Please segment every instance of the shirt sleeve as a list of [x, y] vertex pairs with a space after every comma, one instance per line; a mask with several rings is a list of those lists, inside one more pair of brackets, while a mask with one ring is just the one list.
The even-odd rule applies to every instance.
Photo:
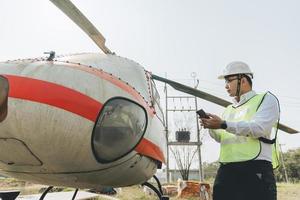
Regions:
[[219, 133], [218, 129], [209, 129], [209, 133], [212, 138], [217, 142], [220, 143], [221, 139], [220, 133]]
[[253, 137], [255, 138], [264, 137], [270, 139], [271, 130], [273, 125], [279, 118], [279, 108], [278, 101], [275, 96], [269, 93], [267, 93], [261, 104], [254, 117], [251, 121], [227, 122], [227, 127], [226, 131], [227, 131], [236, 135]]

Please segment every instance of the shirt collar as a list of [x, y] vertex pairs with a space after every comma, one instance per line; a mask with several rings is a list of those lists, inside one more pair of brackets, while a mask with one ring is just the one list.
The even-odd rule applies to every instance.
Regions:
[[234, 98], [233, 101], [233, 106], [235, 107], [240, 105], [244, 103], [257, 94], [256, 93], [254, 90], [252, 90], [240, 96], [240, 100], [238, 103]]

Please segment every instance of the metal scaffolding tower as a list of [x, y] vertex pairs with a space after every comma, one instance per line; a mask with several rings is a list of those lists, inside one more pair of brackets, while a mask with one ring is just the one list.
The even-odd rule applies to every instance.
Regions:
[[[166, 168], [167, 182], [171, 181], [170, 180], [169, 168], [170, 162], [170, 147], [173, 146], [197, 146], [198, 155], [199, 161], [199, 173], [200, 181], [203, 181], [204, 178], [202, 166], [201, 151], [201, 147], [202, 143], [200, 137], [200, 129], [198, 119], [196, 112], [198, 108], [197, 102], [197, 98], [193, 96], [168, 96], [168, 87], [166, 83], [165, 85], [165, 100], [166, 98], [165, 107], [166, 105], [165, 116], [166, 122], [165, 127], [167, 143], [167, 164]], [[194, 112], [195, 114], [196, 131], [197, 137], [197, 141], [191, 142], [186, 142], [170, 141], [169, 120], [169, 112]], [[169, 108], [169, 101], [171, 98], [174, 102], [174, 99], [181, 99], [179, 100], [186, 99], [190, 99], [194, 100], [194, 105], [193, 107], [191, 106], [187, 108], [185, 107], [178, 108], [174, 107], [173, 108]]]

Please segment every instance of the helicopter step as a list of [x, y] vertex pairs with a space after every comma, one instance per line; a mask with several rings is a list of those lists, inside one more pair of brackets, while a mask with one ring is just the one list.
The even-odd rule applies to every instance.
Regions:
[[0, 191], [0, 199], [5, 200], [15, 200], [20, 193], [20, 191], [15, 190], [13, 191]]

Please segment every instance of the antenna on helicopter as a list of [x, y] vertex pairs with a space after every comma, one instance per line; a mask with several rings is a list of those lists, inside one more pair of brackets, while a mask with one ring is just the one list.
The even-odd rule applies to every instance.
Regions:
[[49, 54], [49, 58], [48, 56], [47, 61], [53, 61], [53, 60], [55, 57], [55, 51], [51, 51], [49, 52], [44, 52], [44, 54]]
[[106, 41], [104, 37], [97, 29], [81, 12], [70, 0], [49, 0], [54, 4], [63, 12], [76, 24], [89, 36], [102, 51], [106, 54], [112, 54], [112, 53], [105, 45], [105, 41]]

